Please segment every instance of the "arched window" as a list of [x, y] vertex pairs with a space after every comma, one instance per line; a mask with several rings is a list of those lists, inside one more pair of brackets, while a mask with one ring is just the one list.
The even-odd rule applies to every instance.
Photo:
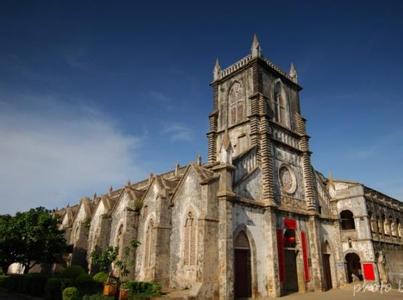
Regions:
[[385, 218], [384, 223], [384, 231], [385, 235], [391, 235], [391, 225], [390, 220], [392, 219], [388, 218]]
[[373, 212], [369, 212], [368, 214], [368, 218], [370, 222], [370, 226], [371, 232], [376, 233], [377, 231], [377, 224], [376, 217], [371, 213]]
[[341, 225], [342, 230], [348, 230], [355, 229], [354, 217], [352, 212], [348, 210], [345, 210], [340, 213]]
[[274, 102], [275, 106], [274, 108], [275, 116], [275, 120], [280, 123], [288, 127], [290, 127], [289, 106], [288, 99], [282, 82], [279, 79], [275, 81], [274, 88]]
[[153, 220], [151, 219], [148, 224], [146, 231], [144, 251], [144, 263], [145, 267], [150, 267], [151, 265], [151, 261], [152, 249], [154, 242], [154, 233], [153, 226], [154, 228]]
[[116, 248], [117, 246], [119, 250], [119, 257], [121, 257], [123, 249], [122, 241], [123, 229], [123, 225], [124, 224], [120, 225], [116, 238]]
[[378, 230], [379, 234], [384, 234], [384, 219], [385, 219], [384, 215], [380, 215], [378, 219]]
[[229, 121], [230, 125], [233, 125], [242, 121], [245, 119], [245, 99], [244, 90], [240, 82], [236, 81], [237, 82], [234, 82], [229, 92]]
[[398, 237], [398, 219], [394, 219], [396, 220], [392, 221], [392, 235], [396, 237], [397, 235]]
[[186, 219], [184, 229], [184, 264], [187, 265], [195, 265], [196, 263], [196, 230], [195, 221], [192, 213], [190, 212], [189, 212]]
[[75, 243], [78, 242], [79, 238], [80, 230], [80, 226], [77, 226], [75, 230], [74, 238], [73, 242]]

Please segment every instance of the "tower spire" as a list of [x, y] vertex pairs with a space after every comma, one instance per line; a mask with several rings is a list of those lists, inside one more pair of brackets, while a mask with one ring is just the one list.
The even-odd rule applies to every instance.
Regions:
[[260, 57], [262, 53], [262, 49], [261, 49], [259, 41], [257, 37], [256, 32], [253, 37], [252, 45], [251, 47], [251, 51], [252, 57]]
[[298, 76], [297, 72], [293, 63], [291, 63], [289, 73], [289, 75], [292, 80], [297, 83], [298, 81]]
[[213, 74], [213, 79], [216, 80], [220, 79], [221, 75], [221, 69], [218, 58], [216, 58], [215, 67], [214, 65]]

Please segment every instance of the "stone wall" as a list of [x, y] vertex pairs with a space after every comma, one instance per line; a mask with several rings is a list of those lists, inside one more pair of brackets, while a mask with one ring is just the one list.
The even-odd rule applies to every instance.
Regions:
[[[385, 260], [385, 267], [387, 274], [388, 277], [388, 281], [394, 285], [396, 287], [403, 286], [403, 250], [384, 250]], [[378, 263], [378, 268], [381, 268], [380, 267]]]

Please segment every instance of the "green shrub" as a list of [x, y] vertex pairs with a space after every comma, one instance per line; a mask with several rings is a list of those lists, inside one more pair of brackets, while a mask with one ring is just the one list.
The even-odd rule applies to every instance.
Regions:
[[129, 295], [132, 296], [137, 296], [141, 295], [148, 296], [156, 296], [161, 294], [161, 288], [159, 284], [150, 282], [131, 281], [127, 281], [123, 286], [123, 288], [127, 288], [129, 291]]
[[53, 278], [49, 278], [45, 286], [45, 299], [52, 300], [61, 300], [62, 298], [62, 294], [63, 290], [69, 287], [74, 287], [75, 283], [73, 279], [68, 278], [52, 277]]
[[63, 290], [63, 300], [78, 300], [80, 299], [78, 289], [75, 287], [68, 287]]
[[74, 280], [70, 278], [60, 278], [62, 283], [62, 290], [63, 290], [68, 287], [74, 287]]
[[96, 274], [93, 277], [94, 281], [101, 282], [99, 283], [104, 283], [106, 282], [108, 278], [108, 274], [104, 272], [100, 272]]
[[0, 275], [0, 288], [5, 288], [3, 289], [7, 288], [5, 286], [8, 276], [4, 275]]
[[22, 289], [19, 291], [23, 293], [34, 296], [40, 296], [44, 294], [44, 291], [47, 280], [47, 276], [44, 275], [39, 273], [30, 273], [22, 276]]
[[50, 300], [61, 300], [62, 298], [62, 290], [63, 282], [61, 278], [49, 278], [45, 286], [45, 299]]
[[2, 288], [6, 289], [6, 290], [14, 292], [22, 292], [23, 280], [23, 276], [21, 275], [13, 275], [15, 274], [11, 275], [5, 276], [4, 280], [3, 278]]
[[93, 281], [93, 279], [89, 274], [85, 273], [83, 273], [76, 277], [75, 281], [78, 282], [86, 282]]
[[76, 279], [79, 275], [84, 274], [86, 274], [85, 270], [80, 266], [78, 265], [73, 265], [62, 271], [63, 272], [59, 275], [63, 278], [67, 278]]
[[104, 296], [101, 294], [95, 294], [93, 295], [85, 295], [83, 298], [83, 300], [113, 300], [116, 298], [113, 296]]
[[99, 292], [102, 291], [103, 284], [94, 280], [93, 279], [90, 275], [86, 274], [82, 274], [77, 277], [75, 281], [75, 285], [78, 289], [82, 295], [87, 294], [94, 294]]

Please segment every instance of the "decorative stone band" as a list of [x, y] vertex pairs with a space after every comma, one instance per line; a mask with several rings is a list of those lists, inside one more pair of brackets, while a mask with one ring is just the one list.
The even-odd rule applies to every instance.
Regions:
[[305, 134], [306, 130], [305, 125], [305, 121], [303, 117], [298, 113], [295, 113], [296, 129], [297, 132], [301, 134]]
[[217, 125], [217, 113], [215, 110], [209, 117], [209, 133], [207, 134], [208, 140], [208, 163], [212, 163], [216, 161], [216, 149], [217, 151], [216, 143], [216, 139], [217, 133], [216, 135]]
[[[217, 79], [219, 80], [231, 74], [236, 71], [245, 66], [251, 61], [255, 58], [250, 54], [249, 54], [228, 67], [222, 70], [218, 70]], [[264, 57], [260, 57], [269, 67], [277, 72], [292, 82], [298, 85], [296, 77], [292, 77], [288, 74], [280, 69], [278, 66], [273, 63], [268, 59]]]
[[207, 134], [208, 138], [208, 162], [210, 163], [214, 163], [216, 160], [216, 134], [215, 132], [211, 132]]
[[245, 57], [241, 59], [225, 69], [221, 70], [220, 77], [218, 78], [222, 78], [228, 75], [244, 66], [250, 61], [252, 60], [252, 54], [251, 56], [250, 54]]
[[304, 152], [302, 157], [303, 163], [303, 173], [305, 189], [305, 196], [308, 210], [316, 210], [316, 204], [315, 189], [313, 183], [313, 173], [310, 160], [310, 156], [309, 152]]
[[250, 98], [250, 101], [251, 113], [248, 117], [251, 122], [250, 121], [251, 135], [250, 133], [251, 139], [251, 144], [252, 146], [256, 146], [258, 145], [259, 137], [259, 103], [258, 105], [259, 100], [259, 96], [257, 93], [256, 95]]
[[261, 154], [260, 157], [261, 161], [262, 177], [262, 195], [264, 200], [268, 202], [269, 205], [276, 205], [274, 197], [273, 185], [273, 171], [272, 150], [272, 146], [271, 141], [269, 136], [270, 132], [267, 117], [265, 114], [264, 96], [260, 95], [258, 103], [259, 103], [259, 112], [260, 118], [259, 123], [260, 141], [260, 145], [259, 149]]

